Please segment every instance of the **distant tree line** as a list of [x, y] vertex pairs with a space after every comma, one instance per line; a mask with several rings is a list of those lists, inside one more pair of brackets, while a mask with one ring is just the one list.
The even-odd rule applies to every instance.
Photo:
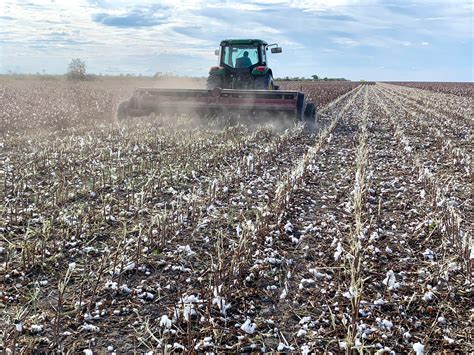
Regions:
[[[85, 61], [78, 58], [72, 59], [68, 66], [68, 69], [65, 77], [70, 80], [78, 81], [93, 80], [99, 77], [106, 76], [135, 77], [145, 77], [157, 79], [164, 79], [181, 77], [193, 79], [205, 79], [205, 77], [185, 76], [177, 75], [171, 72], [157, 72], [153, 75], [133, 74], [132, 73], [115, 75], [103, 75], [101, 72], [99, 75], [86, 73], [86, 65]], [[291, 77], [287, 76], [282, 78], [277, 78], [274, 80], [283, 81], [350, 81], [344, 78], [336, 78], [320, 77], [317, 75], [312, 75], [309, 77]], [[46, 75], [46, 72], [43, 68], [42, 75], [39, 72], [35, 74], [45, 79], [59, 77], [56, 75]], [[7, 75], [14, 75], [16, 74], [9, 70]]]
[[344, 78], [336, 78], [320, 77], [317, 75], [312, 75], [308, 78], [304, 77], [291, 77], [287, 76], [283, 78], [277, 78], [274, 80], [283, 81], [350, 81]]

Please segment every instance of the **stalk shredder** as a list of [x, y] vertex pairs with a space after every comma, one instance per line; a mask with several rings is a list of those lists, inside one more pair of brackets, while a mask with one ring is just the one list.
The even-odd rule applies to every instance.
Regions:
[[268, 66], [267, 53], [269, 49], [273, 53], [281, 53], [283, 49], [276, 44], [268, 44], [264, 41], [257, 39], [230, 39], [221, 41], [220, 48], [214, 52], [219, 58], [218, 65], [211, 67], [208, 75], [206, 89], [172, 89], [140, 88], [136, 89], [131, 99], [123, 102], [119, 105], [117, 114], [119, 121], [131, 117], [146, 116], [152, 113], [177, 113], [184, 112], [196, 114], [200, 116], [238, 113], [240, 115], [249, 115], [257, 120], [261, 117], [277, 117], [283, 115], [287, 120], [304, 121], [310, 127], [314, 127], [316, 116], [316, 107], [314, 103], [307, 101], [304, 92], [279, 90], [278, 86], [274, 84], [272, 69]]

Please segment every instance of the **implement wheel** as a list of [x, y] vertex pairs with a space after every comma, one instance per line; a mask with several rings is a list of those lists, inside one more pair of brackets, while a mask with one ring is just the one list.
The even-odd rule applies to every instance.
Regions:
[[307, 103], [304, 112], [303, 119], [309, 132], [314, 132], [316, 128], [316, 112], [317, 114], [316, 105], [313, 103]]

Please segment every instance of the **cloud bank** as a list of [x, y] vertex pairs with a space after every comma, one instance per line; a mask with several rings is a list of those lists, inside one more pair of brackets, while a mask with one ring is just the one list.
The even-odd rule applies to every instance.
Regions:
[[472, 81], [473, 40], [472, 3], [464, 0], [437, 2], [426, 1], [354, 0], [274, 0], [180, 1], [164, 0], [159, 2], [147, 0], [134, 1], [122, 0], [79, 0], [72, 2], [64, 0], [37, 0], [21, 1], [3, 0], [0, 6], [0, 73], [15, 72], [33, 73], [38, 72], [63, 73], [71, 59], [78, 57], [86, 61], [90, 72], [108, 74], [128, 73], [149, 75], [158, 72], [171, 72], [176, 74], [205, 76], [209, 67], [217, 63], [213, 52], [222, 38], [260, 38], [283, 45], [283, 53], [270, 58], [275, 76], [307, 76], [312, 75], [345, 77], [355, 80], [417, 80]]

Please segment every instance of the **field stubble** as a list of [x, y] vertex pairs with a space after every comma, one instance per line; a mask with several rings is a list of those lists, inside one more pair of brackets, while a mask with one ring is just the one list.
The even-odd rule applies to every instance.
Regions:
[[[66, 83], [2, 83], [2, 195], [0, 261], [3, 349], [27, 351], [52, 349], [105, 351], [109, 346], [123, 353], [134, 350], [221, 351], [310, 351], [364, 349], [403, 352], [424, 346], [424, 351], [472, 351], [472, 285], [472, 115], [462, 98], [421, 90], [382, 84], [355, 87], [350, 83], [304, 83], [303, 88], [320, 106], [320, 132], [309, 136], [299, 125], [280, 132], [269, 126], [200, 127], [186, 116], [142, 118], [119, 127], [111, 118], [115, 106], [132, 88], [108, 84], [102, 87], [93, 83], [71, 86]], [[284, 83], [293, 90], [301, 83]]]

